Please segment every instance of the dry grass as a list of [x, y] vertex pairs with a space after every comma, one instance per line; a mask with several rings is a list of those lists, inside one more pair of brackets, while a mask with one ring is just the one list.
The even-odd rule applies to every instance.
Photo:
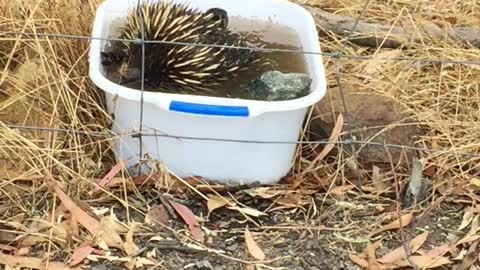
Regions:
[[[354, 91], [360, 93], [373, 93], [393, 98], [406, 107], [412, 116], [409, 122], [417, 124], [422, 131], [421, 136], [417, 139], [416, 146], [437, 150], [445, 150], [438, 153], [421, 153], [427, 165], [438, 166], [438, 171], [434, 178], [438, 183], [445, 179], [449, 179], [447, 184], [453, 186], [480, 174], [479, 157], [463, 156], [459, 153], [480, 154], [480, 114], [480, 87], [478, 83], [480, 76], [480, 65], [464, 64], [385, 60], [385, 58], [402, 58], [433, 59], [480, 62], [479, 48], [467, 46], [448, 39], [440, 40], [421, 35], [419, 30], [419, 41], [408, 43], [408, 48], [398, 49], [367, 49], [350, 44], [345, 53], [352, 56], [373, 56], [373, 60], [342, 59], [341, 81], [348, 92]], [[451, 27], [480, 25], [480, 18], [474, 14], [480, 14], [480, 8], [475, 1], [397, 1], [390, 3], [371, 1], [362, 21], [398, 26], [413, 27], [418, 30], [431, 25], [447, 29]], [[328, 11], [357, 18], [365, 1], [306, 1]], [[327, 52], [336, 52], [341, 48], [342, 38], [331, 36], [322, 41], [323, 50]], [[329, 86], [336, 91], [334, 59], [329, 59], [326, 64], [328, 69]], [[343, 111], [342, 107], [333, 110]]]
[[[103, 109], [102, 98], [87, 77], [87, 56], [89, 44], [84, 41], [53, 39], [41, 39], [13, 38], [9, 36], [3, 36], [1, 46], [1, 72], [0, 83], [1, 87], [0, 116], [2, 125], [0, 134], [2, 169], [2, 174], [8, 176], [2, 186], [12, 185], [16, 179], [21, 179], [36, 175], [50, 175], [59, 180], [69, 182], [73, 179], [79, 181], [102, 172], [110, 159], [109, 145], [104, 138], [80, 134], [25, 130], [21, 129], [9, 129], [4, 125], [34, 126], [104, 132], [109, 120]], [[95, 4], [92, 0], [87, 6], [83, 1], [71, 1], [67, 4], [31, 1], [27, 4], [17, 1], [2, 1], [0, 28], [2, 32], [38, 32], [67, 33], [85, 35], [90, 31]]]
[[[22, 1], [0, 0], [0, 201], [0, 221], [20, 220], [28, 224], [28, 219], [37, 219], [49, 214], [57, 206], [46, 179], [60, 181], [73, 198], [81, 198], [104, 206], [116, 201], [128, 206], [129, 195], [121, 188], [115, 191], [115, 198], [104, 193], [100, 199], [87, 193], [92, 187], [91, 180], [103, 176], [114, 165], [108, 129], [111, 119], [104, 109], [102, 95], [87, 78], [89, 42], [62, 39], [20, 38], [5, 36], [6, 31], [63, 33], [89, 36], [98, 0], [42, 1]], [[422, 133], [415, 145], [443, 151], [436, 153], [420, 153], [427, 165], [436, 169], [431, 177], [442, 192], [448, 187], [464, 185], [480, 175], [480, 157], [461, 155], [457, 153], [480, 153], [480, 65], [402, 61], [385, 61], [377, 58], [388, 57], [402, 57], [480, 61], [479, 49], [455, 44], [448, 40], [434, 40], [426, 36], [419, 36], [422, 41], [410, 43], [408, 49], [396, 50], [362, 48], [348, 43], [346, 54], [356, 56], [375, 56], [373, 60], [342, 59], [341, 80], [347, 90], [378, 94], [394, 98], [408, 109]], [[404, 26], [435, 25], [446, 28], [456, 26], [480, 26], [480, 6], [477, 1], [412, 1], [399, 1], [372, 1], [364, 17], [364, 21]], [[331, 189], [347, 183], [348, 167], [341, 152], [334, 162], [323, 161], [317, 164], [319, 175]], [[335, 0], [310, 0], [306, 2], [329, 11], [358, 17], [365, 1]], [[5, 125], [21, 125], [94, 131], [104, 135], [90, 135], [67, 132], [54, 132], [9, 128]], [[322, 37], [322, 49], [326, 52], [336, 52], [341, 48], [342, 38], [334, 35]], [[330, 89], [336, 89], [334, 60], [324, 57]], [[293, 185], [298, 189], [309, 188], [322, 190], [316, 178], [302, 179], [302, 185]], [[171, 188], [174, 181], [166, 175], [157, 186]], [[298, 161], [297, 168], [303, 168], [310, 165], [308, 161]], [[409, 175], [407, 169], [397, 171], [400, 176]], [[139, 212], [144, 214], [146, 207]], [[474, 190], [466, 189], [469, 194]]]

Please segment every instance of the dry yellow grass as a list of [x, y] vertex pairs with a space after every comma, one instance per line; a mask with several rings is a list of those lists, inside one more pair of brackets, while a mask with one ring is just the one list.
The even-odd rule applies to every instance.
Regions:
[[[2, 190], [7, 193], [22, 179], [29, 179], [37, 175], [49, 175], [58, 180], [69, 182], [73, 179], [77, 182], [93, 176], [106, 169], [110, 156], [109, 144], [105, 141], [105, 137], [71, 133], [39, 131], [7, 128], [6, 125], [35, 126], [66, 129], [78, 129], [108, 134], [106, 128], [109, 117], [104, 113], [101, 96], [87, 77], [89, 42], [83, 41], [6, 36], [4, 32], [55, 33], [64, 33], [86, 35], [90, 32], [96, 1], [3, 1], [0, 5], [0, 35], [2, 40], [0, 44], [0, 153], [2, 181]], [[14, 202], [14, 206], [4, 214], [8, 216], [18, 213], [19, 209], [26, 210], [21, 204], [31, 205], [31, 215], [35, 212], [35, 202], [40, 201], [38, 189], [26, 191], [10, 192], [10, 199], [6, 201], [2, 199], [2, 203]], [[46, 184], [37, 180], [29, 182], [39, 189], [44, 189]]]
[[[480, 62], [480, 49], [447, 39], [435, 39], [422, 35], [420, 29], [434, 26], [444, 29], [462, 26], [474, 27], [479, 25], [480, 6], [477, 1], [385, 1], [371, 1], [361, 21], [395, 26], [412, 27], [418, 30], [418, 40], [408, 44], [408, 48], [398, 49], [367, 49], [353, 45], [346, 48], [346, 54], [353, 56], [373, 56], [372, 60], [342, 59], [341, 80], [346, 90], [362, 93], [373, 93], [393, 98], [406, 107], [413, 116], [413, 120], [422, 130], [423, 134], [417, 141], [417, 146], [437, 150], [446, 150], [438, 153], [422, 153], [427, 165], [437, 165], [439, 170], [434, 179], [438, 185], [446, 179], [445, 184], [454, 186], [480, 174], [479, 157], [456, 155], [460, 153], [480, 154], [480, 84], [480, 64], [468, 64], [383, 60], [387, 58], [409, 58]], [[365, 1], [305, 1], [328, 11], [357, 18], [364, 5]], [[343, 39], [332, 35], [322, 41], [323, 51], [334, 52], [340, 50]], [[330, 86], [336, 85], [334, 60], [328, 59], [327, 66]], [[342, 107], [334, 110], [343, 111]]]
[[[52, 178], [63, 182], [75, 197], [87, 196], [84, 188], [92, 177], [102, 176], [114, 165], [108, 127], [111, 118], [104, 110], [102, 95], [87, 78], [89, 41], [54, 38], [7, 37], [6, 32], [55, 33], [89, 36], [96, 6], [101, 0], [37, 1], [0, 0], [0, 209], [6, 209], [0, 214], [0, 218], [5, 220], [21, 213], [32, 217], [53, 207], [52, 197], [42, 177]], [[436, 165], [435, 183], [453, 185], [470, 181], [472, 177], [480, 175], [480, 157], [460, 155], [455, 153], [480, 153], [480, 65], [402, 61], [385, 61], [378, 58], [399, 57], [480, 61], [480, 49], [452, 43], [447, 40], [436, 40], [420, 35], [421, 42], [412, 42], [407, 49], [399, 50], [362, 48], [349, 43], [345, 53], [354, 56], [375, 56], [372, 60], [342, 59], [341, 82], [350, 90], [392, 97], [405, 106], [414, 116], [424, 133], [417, 141], [418, 146], [440, 150], [449, 149], [436, 153], [422, 153], [428, 165]], [[477, 0], [459, 1], [424, 1], [404, 0], [400, 1], [371, 1], [363, 21], [403, 26], [417, 27], [434, 24], [444, 28], [456, 26], [480, 26], [480, 6]], [[365, 2], [360, 0], [308, 0], [308, 2], [328, 11], [357, 17]], [[104, 135], [93, 135], [8, 128], [8, 124], [94, 131]], [[337, 52], [341, 47], [342, 37], [330, 35], [321, 38], [323, 52]], [[343, 168], [338, 167], [343, 161], [333, 164], [321, 164], [321, 172], [335, 180]], [[336, 86], [334, 60], [325, 56], [329, 86]]]

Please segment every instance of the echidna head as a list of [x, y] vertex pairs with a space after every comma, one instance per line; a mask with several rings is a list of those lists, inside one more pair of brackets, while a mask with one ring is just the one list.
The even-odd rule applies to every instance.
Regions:
[[224, 10], [220, 8], [211, 8], [206, 11], [205, 14], [206, 15], [212, 14], [213, 16], [211, 20], [217, 23], [222, 29], [226, 29], [228, 25], [228, 13]]

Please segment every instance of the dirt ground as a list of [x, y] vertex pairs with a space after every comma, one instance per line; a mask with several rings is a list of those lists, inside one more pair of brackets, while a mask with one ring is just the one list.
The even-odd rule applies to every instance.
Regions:
[[[382, 245], [376, 255], [380, 256], [402, 245], [406, 241], [397, 233], [384, 233], [371, 239], [365, 236], [381, 225], [373, 216], [382, 215], [376, 206], [389, 205], [389, 201], [372, 203], [366, 200], [344, 198], [322, 204], [322, 194], [312, 195], [312, 205], [307, 206], [307, 211], [300, 209], [285, 210], [273, 212], [267, 217], [254, 220], [261, 226], [254, 230], [252, 222], [247, 222], [251, 229], [260, 235], [259, 241], [267, 258], [266, 266], [257, 269], [359, 269], [358, 265], [353, 263], [348, 256], [355, 252], [361, 253], [365, 248], [368, 241], [374, 241], [382, 240]], [[449, 243], [449, 237], [462, 235], [456, 231], [462, 220], [462, 207], [455, 204], [443, 204], [441, 208], [434, 211], [405, 229], [405, 239], [409, 241], [418, 234], [425, 231], [432, 232], [423, 246], [427, 249]], [[247, 261], [251, 259], [244, 245], [244, 234], [245, 220], [243, 216], [231, 211], [219, 211], [211, 216], [210, 220], [205, 225], [210, 228], [219, 228], [209, 248], [225, 251], [225, 255]], [[165, 250], [163, 246], [157, 254], [164, 262], [168, 269], [181, 266], [186, 269], [190, 265], [196, 265], [189, 269], [246, 269], [246, 264], [222, 257], [203, 253], [197, 253], [191, 250], [175, 250], [181, 245], [176, 240], [165, 245], [172, 250]], [[259, 210], [267, 209], [273, 202], [269, 201], [248, 200], [242, 203], [254, 206]], [[200, 213], [207, 213], [205, 207], [189, 205], [192, 209], [198, 209]], [[312, 211], [313, 202], [318, 211]], [[343, 208], [337, 206], [343, 204], [347, 207]], [[439, 269], [452, 269], [450, 266]], [[159, 248], [153, 244], [152, 249]]]
[[[243, 207], [257, 210], [268, 214], [258, 217], [247, 217], [240, 211], [222, 207], [209, 212], [208, 206], [200, 196], [196, 196], [183, 188], [168, 194], [155, 191], [155, 187], [151, 187], [137, 195], [129, 195], [129, 207], [125, 208], [117, 202], [110, 204], [101, 199], [84, 201], [93, 209], [104, 209], [104, 213], [112, 211], [119, 221], [142, 224], [134, 233], [134, 243], [137, 248], [132, 258], [146, 258], [158, 264], [154, 265], [148, 264], [135, 269], [331, 269], [361, 269], [349, 256], [364, 253], [368, 243], [379, 243], [376, 251], [377, 259], [397, 248], [401, 248], [417, 236], [425, 232], [429, 233], [420, 249], [425, 252], [446, 244], [451, 245], [468, 234], [458, 230], [461, 223], [466, 206], [458, 202], [459, 198], [453, 196], [437, 207], [428, 202], [418, 206], [415, 216], [402, 230], [395, 228], [370, 235], [394, 219], [396, 215], [396, 201], [367, 194], [361, 195], [352, 191], [337, 195], [328, 196], [320, 192], [316, 193], [312, 191], [288, 196], [279, 196], [268, 199], [251, 196], [257, 190], [260, 194], [268, 189], [260, 187], [239, 190], [230, 194]], [[124, 250], [114, 249], [106, 253], [99, 251], [98, 257], [91, 256], [83, 262], [85, 267], [92, 269], [127, 269]], [[205, 239], [204, 244], [196, 244], [187, 238], [192, 235], [184, 220], [170, 208], [166, 201], [179, 203], [189, 208], [201, 220]], [[48, 236], [44, 236], [43, 240], [29, 236], [18, 242], [23, 255], [41, 258], [46, 256], [48, 249]], [[265, 259], [260, 262], [255, 260], [250, 253], [246, 244], [245, 233], [246, 226], [255, 237], [255, 241], [265, 254]], [[59, 242], [55, 248], [51, 248], [50, 258], [54, 261], [63, 261], [67, 263], [72, 254], [73, 242], [67, 240], [69, 248], [60, 248]], [[149, 215], [153, 220], [168, 220], [168, 228], [147, 222], [142, 212], [147, 210], [145, 202], [153, 209], [164, 209], [161, 211], [149, 210]], [[453, 269], [460, 261], [433, 269]], [[3, 229], [3, 240], [7, 237], [8, 226]], [[296, 206], [291, 198], [297, 198]], [[280, 194], [286, 190], [277, 189]], [[128, 240], [128, 232], [124, 235]]]

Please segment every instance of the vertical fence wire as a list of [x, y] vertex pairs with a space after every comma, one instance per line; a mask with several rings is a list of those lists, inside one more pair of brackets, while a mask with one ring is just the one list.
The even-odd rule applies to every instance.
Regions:
[[145, 35], [144, 28], [145, 30], [142, 8], [142, 0], [137, 0], [137, 11], [139, 16], [141, 36], [140, 45], [141, 43], [141, 65], [140, 88], [141, 92], [140, 105], [139, 128], [139, 134], [138, 138], [139, 142], [139, 169], [138, 174], [141, 174], [142, 165], [143, 151], [143, 135], [142, 137], [143, 131], [144, 106], [145, 74]]
[[[344, 124], [347, 128], [348, 133], [351, 141], [356, 141], [352, 131], [353, 127], [350, 118], [345, 98], [343, 86], [341, 80], [341, 61], [344, 53], [347, 47], [347, 45], [354, 33], [360, 21], [363, 17], [368, 7], [370, 0], [366, 0], [360, 13], [356, 20], [354, 25], [351, 30], [349, 34], [343, 42], [340, 52], [338, 52], [338, 56], [335, 60], [336, 65], [335, 76], [342, 103], [343, 108], [345, 117], [345, 122]], [[355, 166], [355, 173], [357, 180], [357, 188], [362, 192], [362, 178], [359, 170], [359, 166]], [[356, 148], [354, 142], [349, 144], [351, 150], [352, 158], [357, 165]]]

